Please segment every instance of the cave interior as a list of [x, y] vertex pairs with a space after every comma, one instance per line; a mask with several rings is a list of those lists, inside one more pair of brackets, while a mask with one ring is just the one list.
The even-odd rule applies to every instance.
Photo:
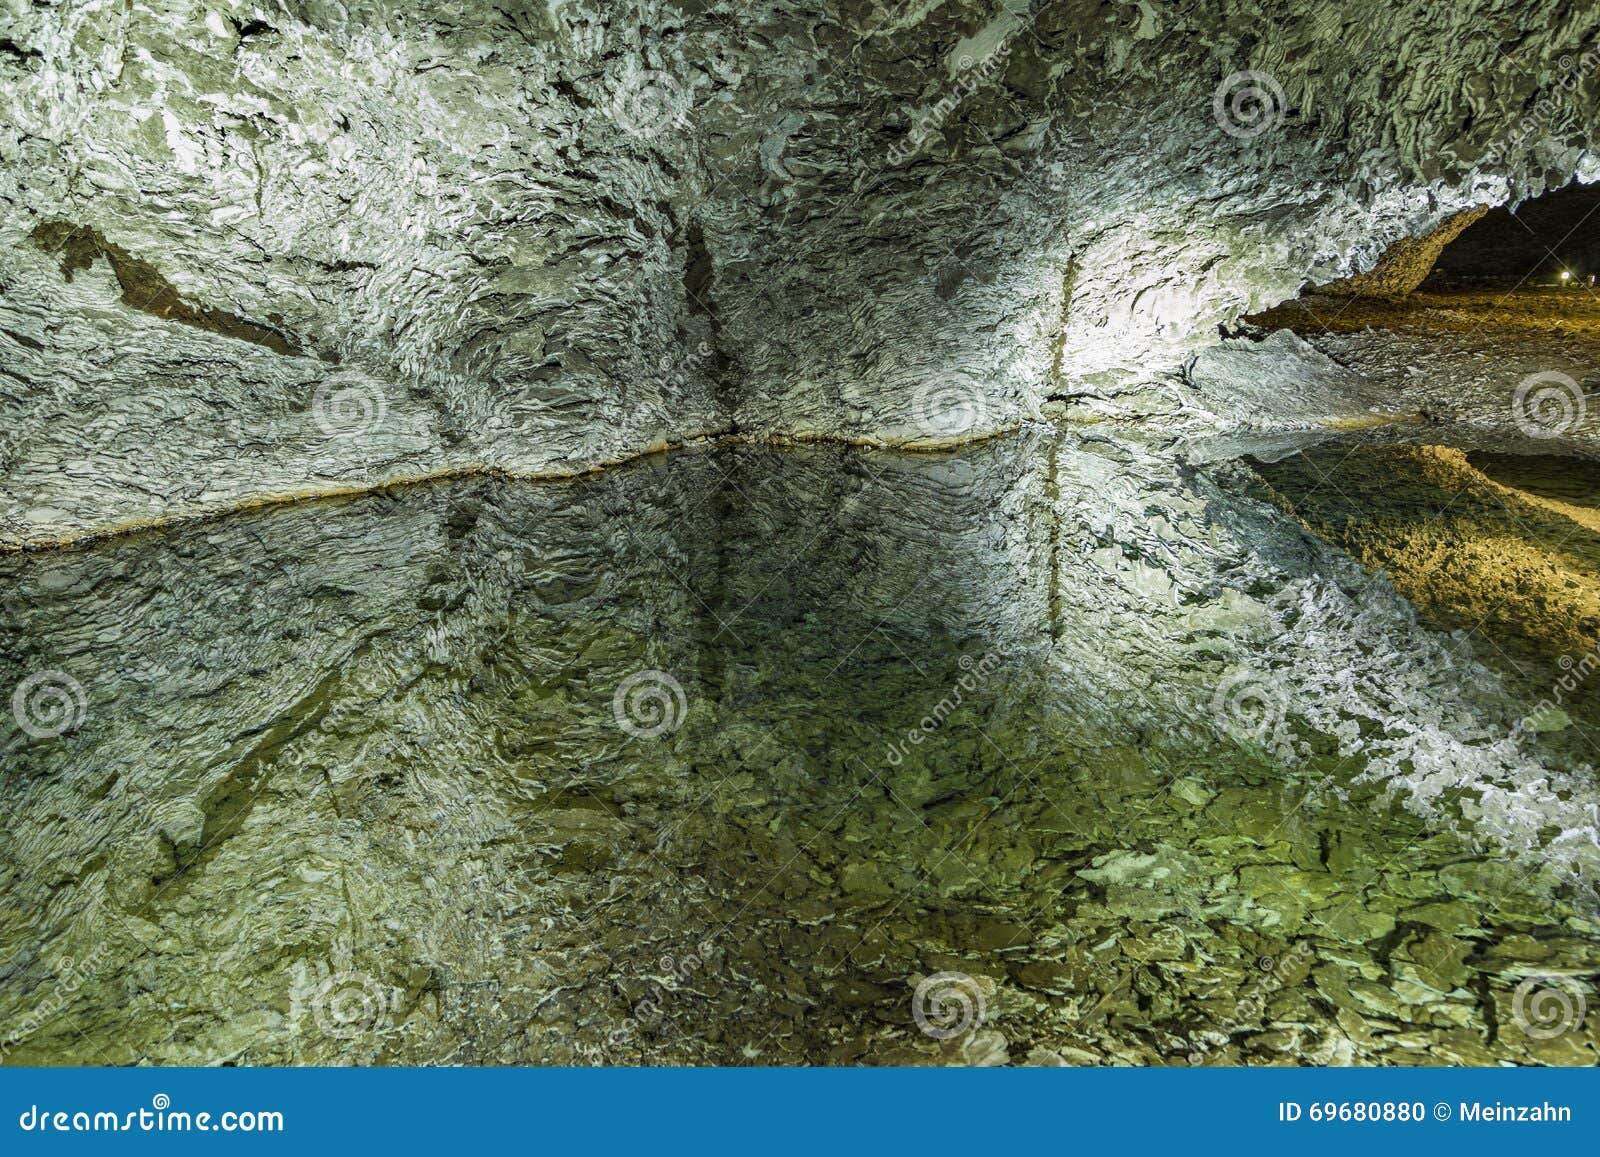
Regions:
[[1600, 1059], [1600, 7], [1561, 0], [1112, 2], [1063, 0], [478, 3], [17, 0], [0, 15], [0, 687], [0, 1059], [8, 1064], [1597, 1065]]

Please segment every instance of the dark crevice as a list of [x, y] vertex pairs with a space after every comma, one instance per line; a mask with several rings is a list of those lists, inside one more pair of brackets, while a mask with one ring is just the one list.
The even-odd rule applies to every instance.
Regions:
[[0, 38], [0, 52], [18, 61], [25, 61], [31, 59], [42, 59], [42, 54], [36, 50], [18, 45], [15, 41], [8, 38]]
[[4, 333], [7, 337], [26, 348], [37, 351], [45, 349], [43, 344], [28, 336], [10, 329], [0, 328], [0, 333]]
[[686, 233], [686, 250], [683, 283], [688, 312], [691, 316], [704, 318], [710, 330], [709, 341], [705, 343], [708, 358], [707, 371], [712, 384], [718, 410], [728, 418], [732, 431], [737, 432], [735, 384], [732, 361], [727, 355], [722, 338], [722, 323], [714, 304], [715, 264], [700, 223], [696, 221], [690, 224]]
[[152, 264], [105, 240], [95, 229], [62, 221], [40, 223], [29, 238], [41, 251], [60, 254], [60, 270], [69, 283], [76, 272], [89, 268], [97, 258], [106, 258], [121, 288], [124, 305], [159, 318], [258, 345], [284, 355], [297, 356], [304, 352], [303, 343], [285, 331], [187, 300]]
[[274, 33], [278, 31], [272, 24], [260, 19], [249, 19], [241, 21], [230, 17], [230, 21], [234, 26], [240, 40], [244, 41], [256, 36]]

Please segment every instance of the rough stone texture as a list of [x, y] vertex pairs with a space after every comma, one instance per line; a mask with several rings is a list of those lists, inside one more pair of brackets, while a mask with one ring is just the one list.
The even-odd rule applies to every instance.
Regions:
[[1415, 290], [1431, 273], [1442, 251], [1489, 211], [1485, 206], [1455, 214], [1425, 236], [1398, 240], [1388, 248], [1379, 262], [1370, 270], [1317, 287], [1317, 292], [1334, 296], [1401, 298]]
[[[1236, 316], [1375, 263], [1391, 240], [1424, 233], [1463, 209], [1518, 198], [1596, 170], [1585, 149], [1598, 87], [1578, 56], [1600, 26], [1600, 9], [1566, 0], [1320, 4], [1215, 0], [1186, 6], [1071, 0], [923, 0], [891, 4], [667, 3], [265, 5], [97, 0], [52, 6], [9, 0], [0, 17], [0, 345], [1, 541], [13, 545], [280, 495], [474, 467], [563, 472], [711, 431], [935, 442], [1004, 427], [1056, 400], [1075, 416], [1182, 413], [1181, 361]], [[1265, 108], [1224, 80], [1257, 69]]]
[[[0, 738], [0, 1045], [8, 1062], [1286, 1063], [1595, 1063], [1600, 1041], [1592, 896], [1571, 882], [1593, 877], [1593, 775], [1511, 727], [1528, 707], [1458, 639], [1424, 628], [1390, 585], [1304, 533], [1239, 465], [1188, 469], [1136, 442], [1025, 436], [936, 457], [826, 450], [682, 452], [560, 486], [468, 480], [282, 509], [0, 561], [7, 635], [0, 685], [49, 666], [81, 680], [84, 710], [61, 736]], [[925, 976], [960, 971], [984, 1004], [981, 1019], [943, 1043], [916, 1030], [913, 990]], [[1514, 990], [1528, 976], [1568, 976], [1591, 1010], [1549, 1041], [1517, 1029]], [[641, 670], [672, 675], [661, 716], [618, 714], [617, 690]], [[667, 724], [659, 735], [629, 735], [623, 717]]]
[[[1304, 528], [1382, 556], [1407, 517], [1347, 535], [1340, 504], [1236, 459], [1286, 457], [1337, 427], [1415, 417], [1401, 436], [1517, 448], [1509, 398], [1522, 374], [1594, 363], [1591, 334], [1559, 325], [1481, 326], [1463, 299], [1411, 332], [1221, 335], [1240, 315], [1357, 271], [1457, 214], [1600, 174], [1588, 140], [1600, 92], [1586, 58], [1600, 10], [1579, 2], [1091, 2], [384, 4], [5, 3], [0, 41], [0, 547], [18, 547], [300, 494], [365, 493], [0, 560], [0, 678], [19, 728], [0, 733], [0, 1045], [7, 1061], [742, 1061], [1595, 1063], [1594, 1014], [1547, 1041], [1515, 1030], [1520, 985], [1558, 975], [1595, 1006], [1595, 773], [1566, 733], [1522, 728], [1539, 687], [1419, 617], [1391, 585]], [[837, 449], [693, 448], [578, 482], [533, 486], [498, 474], [572, 474], [677, 441], [827, 439], [924, 445], [968, 439], [1041, 417], [1157, 419], [1141, 432], [1038, 431], [926, 458]], [[943, 1045], [914, 1029], [909, 994], [922, 978], [966, 972], [989, 1016]], [[620, 728], [618, 691], [654, 671], [676, 681], [652, 702], [676, 726], [647, 739]], [[1589, 453], [1594, 416], [1580, 415], [1553, 448]], [[58, 735], [23, 726], [36, 705], [74, 713]], [[448, 472], [496, 474], [386, 490], [381, 483]], [[1224, 81], [1251, 68], [1261, 106]]]
[[1260, 468], [1297, 517], [1371, 567], [1390, 576], [1400, 591], [1433, 621], [1453, 630], [1473, 631], [1485, 641], [1477, 652], [1532, 699], [1564, 706], [1560, 718], [1532, 721], [1546, 733], [1545, 744], [1566, 742], [1585, 761], [1600, 762], [1600, 747], [1577, 719], [1590, 719], [1599, 687], [1589, 681], [1592, 659], [1568, 680], [1567, 674], [1594, 648], [1600, 626], [1600, 466], [1566, 456], [1463, 451], [1442, 446], [1380, 445], [1357, 449], [1344, 443], [1315, 449]]
[[[1194, 356], [1184, 369], [1189, 394], [1205, 398], [1207, 421], [1224, 428], [1305, 432], [1314, 442], [1334, 428], [1396, 426], [1400, 437], [1414, 436], [1405, 426], [1441, 426], [1440, 439], [1470, 447], [1524, 453], [1600, 456], [1600, 408], [1593, 395], [1600, 381], [1600, 291], [1579, 285], [1511, 290], [1506, 285], [1448, 289], [1426, 286], [1401, 301], [1308, 294], [1250, 319], [1246, 336], [1231, 338]], [[1219, 454], [1226, 454], [1227, 437], [1219, 439]]]

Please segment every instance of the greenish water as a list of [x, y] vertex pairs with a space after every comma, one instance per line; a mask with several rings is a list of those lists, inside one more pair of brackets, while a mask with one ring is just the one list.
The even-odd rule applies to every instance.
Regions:
[[[1583, 892], [1543, 848], [1486, 843], [1458, 796], [1419, 806], [1373, 770], [1385, 726], [1346, 711], [1348, 736], [1318, 732], [1336, 686], [1306, 700], [1240, 683], [1303, 655], [1349, 665], [1293, 634], [1324, 613], [1326, 639], [1353, 630], [1335, 601], [1379, 598], [1356, 577], [1316, 585], [1314, 548], [1241, 492], [1125, 447], [1019, 438], [948, 456], [745, 449], [671, 455], [561, 487], [464, 481], [170, 528], [58, 553], [0, 560], [6, 688], [47, 672], [0, 746], [0, 1034], [8, 1063], [1494, 1063], [1595, 1063], [1600, 932]], [[1517, 718], [1490, 682], [1418, 663], [1417, 711], [1441, 696], [1474, 719]], [[1419, 629], [1375, 602], [1361, 613], [1398, 646]]]

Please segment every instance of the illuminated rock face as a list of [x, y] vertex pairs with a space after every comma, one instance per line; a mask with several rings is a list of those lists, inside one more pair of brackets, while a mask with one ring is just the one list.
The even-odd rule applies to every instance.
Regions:
[[1373, 264], [1386, 245], [1476, 205], [1503, 202], [1594, 171], [1582, 145], [1596, 106], [1581, 48], [1600, 26], [1600, 10], [1555, 3], [1199, 3], [1178, 14], [1152, 2], [654, 3], [240, 6], [106, 1], [0, 11], [0, 431], [0, 543], [39, 542], [289, 493], [335, 490], [446, 470], [570, 471], [671, 441], [724, 431], [911, 442], [959, 439], [1062, 407], [1074, 415], [1176, 416], [1182, 359], [1234, 317]]
[[1404, 297], [1420, 286], [1432, 271], [1442, 252], [1468, 228], [1487, 213], [1487, 208], [1481, 207], [1455, 214], [1431, 232], [1419, 237], [1404, 239], [1391, 245], [1373, 269], [1319, 287], [1320, 292], [1337, 296], [1354, 296], [1392, 299]]
[[[916, 0], [887, 3], [564, 3], [0, 4], [0, 549], [303, 494], [363, 494], [0, 558], [0, 1061], [44, 1061], [1261, 1061], [1595, 1062], [1591, 1027], [1546, 1039], [1516, 1029], [1529, 979], [1595, 974], [1596, 798], [1588, 736], [1600, 692], [1536, 713], [1564, 634], [1545, 631], [1501, 666], [1308, 529], [1394, 571], [1434, 614], [1464, 609], [1486, 573], [1554, 618], [1598, 622], [1594, 590], [1455, 521], [1429, 530], [1453, 483], [1509, 526], [1572, 514], [1508, 495], [1465, 454], [1525, 442], [1592, 452], [1600, 414], [1529, 433], [1504, 401], [1518, 377], [1556, 371], [1576, 389], [1600, 337], [1529, 341], [1518, 331], [1218, 333], [1241, 316], [1373, 266], [1391, 244], [1577, 177], [1600, 177], [1587, 145], [1600, 8], [1556, 3]], [[948, 1042], [915, 1029], [919, 977], [962, 970], [989, 1005], [980, 1033]], [[1351, 481], [1359, 506], [1299, 464], [1253, 467], [1350, 426], [1397, 416], [1464, 451], [1333, 443], [1305, 461]], [[1021, 424], [1018, 435], [919, 455], [746, 440], [953, 444]], [[380, 490], [435, 473], [570, 474], [633, 458], [626, 467], [546, 485], [488, 476]], [[1127, 427], [1038, 429], [1031, 419], [1128, 419]], [[1403, 503], [1363, 533], [1351, 508]]]

